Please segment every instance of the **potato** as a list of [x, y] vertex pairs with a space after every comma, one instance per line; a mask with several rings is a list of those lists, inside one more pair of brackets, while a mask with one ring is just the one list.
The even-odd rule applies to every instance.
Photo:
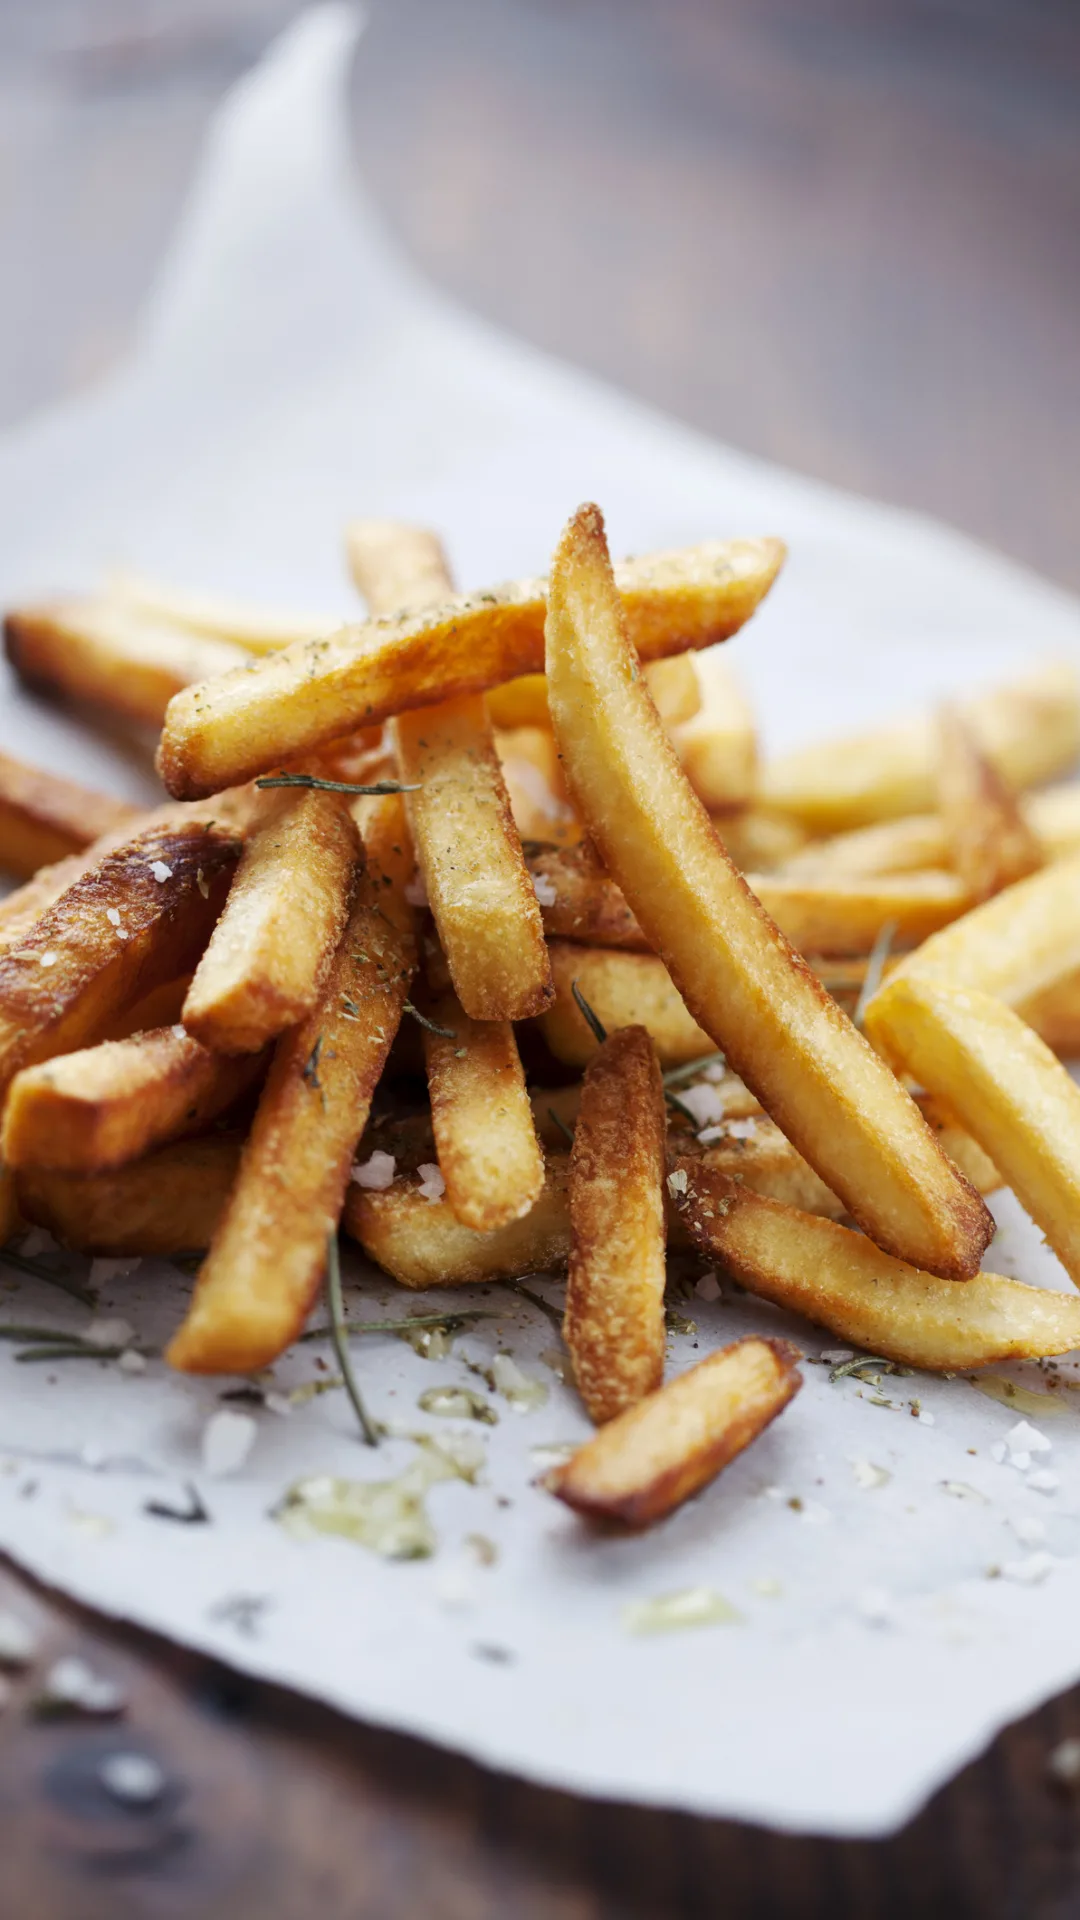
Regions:
[[208, 1245], [222, 1215], [238, 1170], [242, 1143], [238, 1135], [215, 1133], [203, 1137], [176, 1142], [112, 1171], [79, 1176], [29, 1170], [17, 1176], [18, 1201], [27, 1220], [46, 1227], [64, 1245], [92, 1255], [115, 1256], [131, 1255], [167, 1257], [198, 1252]]
[[428, 1200], [411, 1178], [398, 1178], [387, 1190], [370, 1189], [351, 1183], [345, 1201], [344, 1226], [371, 1258], [403, 1286], [421, 1290], [440, 1285], [464, 1285], [504, 1279], [563, 1266], [569, 1256], [570, 1224], [567, 1196], [567, 1156], [548, 1155], [542, 1192], [528, 1213], [486, 1234], [465, 1226], [456, 1217], [448, 1199]]
[[459, 1222], [479, 1232], [491, 1232], [524, 1216], [539, 1196], [544, 1186], [544, 1157], [537, 1137], [513, 1029], [508, 1022], [472, 1022], [451, 993], [424, 998], [423, 1011], [443, 1032], [424, 1027], [423, 1036], [435, 1147], [450, 1206]]
[[246, 665], [249, 657], [238, 647], [146, 616], [129, 606], [103, 598], [65, 600], [9, 612], [3, 625], [7, 658], [21, 679], [35, 689], [60, 696], [76, 705], [84, 701], [126, 720], [160, 725], [172, 697], [192, 684]]
[[985, 900], [1043, 865], [1043, 853], [1036, 836], [1024, 817], [1017, 795], [955, 708], [945, 707], [939, 716], [938, 807], [950, 856], [949, 863], [975, 902]]

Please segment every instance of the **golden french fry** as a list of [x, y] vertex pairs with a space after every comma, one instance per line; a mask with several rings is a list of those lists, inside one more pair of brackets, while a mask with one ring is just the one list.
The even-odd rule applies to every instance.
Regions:
[[663, 1185], [666, 1148], [666, 1115], [663, 1089], [655, 1052], [646, 1030], [637, 1025], [612, 1034], [592, 1059], [585, 1075], [570, 1160], [569, 1197], [571, 1240], [563, 1332], [573, 1363], [574, 1377], [590, 1417], [597, 1425], [610, 1420], [654, 1390], [662, 1382], [665, 1345], [664, 1296], [666, 1273]]
[[[727, 1121], [704, 1131], [700, 1152], [704, 1163], [730, 1175], [755, 1192], [796, 1208], [829, 1218], [840, 1218], [846, 1211], [844, 1204], [826, 1185], [768, 1117], [762, 1115], [740, 1123], [734, 1132]], [[672, 1150], [686, 1153], [685, 1136], [673, 1132], [671, 1140]]]
[[[260, 773], [361, 726], [417, 707], [485, 689], [542, 667], [546, 582], [531, 579], [489, 592], [462, 597], [415, 616], [386, 617], [321, 640], [290, 648], [176, 697], [167, 717], [158, 761], [167, 788], [180, 797], [197, 797]], [[782, 542], [764, 539], [712, 543], [624, 563], [617, 575], [632, 636], [642, 660], [688, 651], [730, 637], [751, 615], [772, 584], [785, 556]]]
[[34, 876], [43, 865], [57, 862], [88, 847], [97, 838], [132, 826], [141, 810], [0, 753], [0, 867], [20, 878]]
[[223, 911], [196, 970], [183, 1010], [184, 1025], [205, 1046], [223, 1054], [255, 1053], [310, 1012], [345, 921], [359, 840], [353, 820], [339, 795], [320, 791], [272, 790], [262, 795], [263, 811], [245, 843], [238, 871]]
[[197, 1252], [210, 1244], [236, 1178], [242, 1144], [238, 1135], [218, 1133], [173, 1143], [113, 1171], [79, 1176], [30, 1170], [20, 1174], [13, 1186], [26, 1219], [47, 1228], [64, 1245], [95, 1255], [140, 1255], [166, 1257]]
[[398, 612], [416, 615], [439, 606], [454, 594], [446, 552], [439, 537], [430, 529], [399, 521], [367, 519], [350, 522], [345, 533], [346, 554], [350, 575], [379, 618]]
[[754, 806], [711, 813], [713, 827], [733, 862], [743, 872], [770, 872], [782, 868], [805, 844], [808, 837], [805, 829], [789, 817]]
[[[475, 1020], [510, 1021], [540, 1012], [552, 993], [539, 909], [530, 882], [482, 695], [466, 694], [392, 721], [391, 734], [399, 772], [407, 788], [406, 807], [419, 867], [454, 987], [465, 1012]], [[403, 579], [415, 578], [420, 599], [450, 592], [450, 575], [434, 537], [421, 529], [380, 522], [354, 523], [349, 532], [349, 557], [355, 580], [376, 614], [398, 604]]]
[[687, 1006], [794, 1144], [857, 1220], [881, 1245], [951, 1279], [971, 1276], [994, 1229], [987, 1207], [941, 1151], [910, 1097], [789, 945], [725, 855], [641, 685], [607, 556], [600, 512], [585, 507], [573, 518], [556, 553], [550, 584], [547, 647], [549, 702], [570, 786], [585, 825], [653, 947], [662, 956]]
[[494, 740], [513, 818], [522, 841], [560, 846], [577, 844], [581, 837], [580, 827], [567, 798], [557, 750], [550, 727], [522, 726], [507, 730], [495, 729]]
[[1036, 994], [1018, 1003], [1016, 1009], [1023, 1020], [1035, 1030], [1048, 1046], [1061, 1058], [1074, 1059], [1080, 1057], [1080, 972], [1072, 972]]
[[664, 1068], [678, 1066], [713, 1052], [714, 1043], [691, 1016], [671, 980], [664, 962], [655, 955], [630, 953], [553, 941], [549, 947], [556, 998], [537, 1024], [554, 1057], [573, 1067], [583, 1068], [596, 1052], [597, 1041], [572, 995], [574, 982], [608, 1032], [639, 1024], [649, 1032]]
[[[846, 738], [819, 743], [782, 756], [761, 768], [758, 798], [765, 804], [790, 812], [815, 832], [830, 833], [932, 809], [935, 804], [935, 735], [932, 715], [924, 714]], [[1024, 788], [1054, 777], [1070, 767], [1080, 751], [1080, 683], [1074, 664], [1052, 660], [1014, 682], [963, 704], [962, 713], [991, 762], [1014, 787]]]
[[[784, 859], [783, 872], [787, 875], [881, 874], [943, 867], [949, 863], [950, 853], [940, 814], [916, 814], [807, 842]], [[1080, 851], [1080, 783], [1071, 783], [1021, 797], [1019, 805], [1022, 818], [1047, 861], [1066, 859]]]
[[642, 671], [660, 718], [669, 728], [682, 727], [693, 721], [702, 708], [702, 686], [694, 654], [687, 651], [647, 663]]
[[566, 1462], [545, 1475], [544, 1486], [573, 1509], [589, 1517], [639, 1527], [655, 1523], [702, 1489], [784, 1409], [801, 1386], [798, 1350], [783, 1341], [747, 1337], [715, 1353], [612, 1420]]
[[683, 656], [697, 673], [701, 690], [701, 705], [696, 715], [674, 729], [672, 738], [693, 787], [710, 812], [748, 806], [755, 793], [757, 765], [757, 743], [752, 709], [721, 649], [712, 649], [694, 656]]
[[[897, 965], [888, 978], [937, 976], [959, 986], [979, 989], [1015, 1007], [1028, 1001], [1080, 969], [1080, 856], [1046, 868], [994, 896], [924, 942]], [[865, 1008], [865, 1030], [872, 1040], [876, 1037], [877, 994]]]
[[87, 869], [88, 862], [82, 855], [71, 855], [55, 864], [41, 868], [29, 879], [0, 901], [0, 952], [18, 944], [26, 933]]
[[[667, 659], [649, 662], [643, 670], [659, 713], [666, 723], [673, 725], [690, 720], [701, 708], [701, 689], [690, 654], [674, 654]], [[488, 693], [489, 716], [496, 727], [509, 730], [534, 726], [550, 732], [546, 677], [543, 673], [532, 673], [491, 688]]]
[[143, 1032], [123, 1041], [108, 1041], [23, 1070], [14, 1077], [4, 1112], [2, 1150], [5, 1165], [19, 1172], [29, 1169], [70, 1174], [86, 1174], [112, 1170], [180, 1136], [199, 1133], [255, 1086], [266, 1063], [255, 1057], [232, 1060], [210, 1053], [186, 1033], [171, 1026]]
[[76, 703], [87, 702], [131, 720], [160, 725], [171, 698], [192, 684], [249, 664], [249, 656], [233, 645], [144, 616], [131, 607], [102, 598], [64, 600], [10, 612], [3, 623], [6, 654], [18, 676], [29, 685]]
[[1014, 1011], [988, 995], [933, 978], [896, 979], [879, 994], [874, 1034], [879, 1045], [944, 1103], [992, 1159], [1074, 1281], [1080, 1285], [1080, 1091], [1050, 1049]]
[[1038, 840], [1025, 819], [1016, 792], [981, 747], [975, 735], [954, 707], [943, 707], [938, 719], [939, 759], [937, 770], [938, 807], [950, 855], [949, 863], [974, 901], [984, 900], [1043, 866], [1044, 856]]
[[544, 1186], [544, 1158], [537, 1137], [512, 1025], [502, 1022], [476, 1022], [469, 1019], [454, 996], [447, 993], [424, 1001], [424, 1014], [444, 1031], [423, 1030], [435, 1148], [453, 1213], [462, 1224], [483, 1233], [503, 1227], [528, 1212]]
[[285, 645], [318, 639], [341, 624], [317, 615], [287, 613], [249, 605], [243, 602], [176, 589], [131, 570], [118, 568], [108, 575], [105, 597], [147, 620], [226, 642], [255, 654], [276, 651]]
[[747, 1289], [807, 1318], [865, 1352], [931, 1371], [957, 1371], [1003, 1361], [1069, 1352], [1080, 1344], [1080, 1298], [1030, 1286], [990, 1273], [979, 1273], [961, 1288], [885, 1254], [862, 1234], [761, 1197], [698, 1160], [680, 1159], [667, 1179], [684, 1227], [700, 1251], [717, 1260]]
[[199, 1275], [189, 1314], [165, 1356], [174, 1367], [191, 1372], [248, 1372], [271, 1363], [297, 1335], [316, 1296], [325, 1267], [328, 1237], [337, 1231], [353, 1154], [401, 1016], [416, 960], [410, 912], [402, 897], [412, 859], [399, 800], [393, 796], [373, 806], [364, 838], [365, 858], [346, 926], [311, 1014], [278, 1042], [233, 1191]]
[[541, 909], [545, 931], [549, 939], [574, 941], [599, 947], [621, 948], [634, 952], [649, 952], [648, 943], [616, 881], [606, 871], [592, 844], [586, 840], [575, 846], [554, 850], [545, 849], [530, 857], [529, 868]]
[[497, 729], [512, 731], [528, 728], [550, 731], [550, 718], [547, 701], [546, 676], [542, 673], [530, 673], [489, 688], [487, 695], [489, 718]]
[[446, 1197], [430, 1201], [409, 1178], [400, 1178], [383, 1191], [349, 1184], [342, 1224], [371, 1258], [403, 1286], [421, 1290], [440, 1285], [461, 1285], [504, 1279], [564, 1266], [569, 1255], [570, 1223], [567, 1196], [568, 1161], [565, 1155], [548, 1155], [543, 1190], [527, 1214], [485, 1234], [461, 1224]]

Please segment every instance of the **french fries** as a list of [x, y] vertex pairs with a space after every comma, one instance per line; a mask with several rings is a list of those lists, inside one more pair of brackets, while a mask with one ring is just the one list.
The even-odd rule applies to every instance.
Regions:
[[567, 799], [555, 741], [549, 727], [522, 726], [507, 730], [495, 729], [494, 740], [514, 822], [522, 840], [559, 846], [576, 844], [580, 838], [580, 827]]
[[679, 1159], [667, 1180], [685, 1229], [701, 1252], [720, 1262], [746, 1289], [814, 1322], [865, 1353], [931, 1371], [960, 1371], [1009, 1360], [1069, 1352], [1080, 1344], [1080, 1298], [1028, 1285], [990, 1273], [980, 1273], [961, 1287], [914, 1268], [881, 1251], [869, 1239], [831, 1221], [800, 1212], [760, 1196], [697, 1160]]
[[[694, 671], [693, 655], [675, 654], [668, 658], [647, 663], [643, 671], [661, 718], [673, 726], [688, 721], [698, 713], [702, 701], [700, 681]], [[550, 731], [546, 678], [543, 673], [532, 673], [493, 687], [487, 692], [489, 715], [495, 727], [505, 729], [535, 727]]]
[[[60, 601], [8, 613], [3, 627], [7, 659], [21, 679], [30, 687], [59, 695], [76, 705], [84, 701], [131, 721], [160, 725], [172, 697], [193, 684], [248, 664], [250, 656], [230, 643], [152, 619], [119, 602], [91, 598]], [[231, 784], [223, 779], [204, 793]]]
[[340, 796], [330, 792], [286, 789], [263, 793], [263, 810], [246, 841], [230, 895], [197, 968], [183, 1008], [183, 1025], [206, 1047], [225, 1054], [255, 1053], [305, 1017], [315, 1004], [323, 974], [341, 935], [348, 909], [350, 879], [359, 848], [356, 827]]
[[373, 805], [364, 836], [365, 858], [346, 926], [311, 1014], [279, 1040], [231, 1195], [199, 1274], [189, 1314], [166, 1352], [171, 1365], [188, 1372], [249, 1372], [271, 1363], [301, 1330], [323, 1277], [329, 1236], [337, 1231], [352, 1158], [403, 1009], [416, 961], [412, 917], [403, 895], [412, 857], [399, 800], [392, 796]]
[[[808, 842], [787, 854], [782, 871], [789, 875], [882, 874], [948, 866], [951, 853], [940, 813], [911, 815]], [[1060, 861], [1080, 852], [1080, 784], [1072, 783], [1019, 797], [1020, 815], [1046, 861]]]
[[42, 867], [78, 852], [98, 838], [134, 824], [140, 810], [0, 753], [0, 868], [20, 878], [32, 877]]
[[994, 1228], [983, 1201], [945, 1157], [909, 1096], [789, 946], [724, 854], [641, 685], [606, 552], [601, 516], [587, 507], [574, 516], [556, 553], [549, 590], [547, 673], [553, 722], [579, 812], [607, 865], [690, 1010], [791, 1140], [862, 1227], [887, 1249], [951, 1280], [971, 1277]]
[[450, 1206], [460, 1223], [481, 1233], [504, 1227], [529, 1212], [544, 1186], [544, 1158], [537, 1137], [513, 1030], [508, 1022], [472, 1022], [452, 994], [425, 1000], [423, 1036], [435, 1147]]
[[277, 651], [281, 646], [320, 638], [336, 624], [312, 615], [282, 613], [215, 596], [201, 595], [179, 590], [131, 570], [117, 569], [108, 575], [106, 597], [148, 620], [222, 641], [256, 654]]
[[[757, 767], [757, 741], [752, 710], [721, 649], [713, 649], [694, 656], [684, 656], [692, 670], [696, 669], [701, 690], [700, 711], [673, 729], [673, 740], [692, 786], [710, 812], [747, 806], [755, 795]], [[657, 701], [661, 719], [667, 718]]]
[[[544, 666], [545, 581], [528, 580], [490, 592], [461, 597], [415, 616], [385, 617], [317, 641], [290, 648], [176, 696], [166, 717], [158, 764], [169, 792], [192, 799], [256, 775], [364, 725], [419, 707], [477, 692]], [[624, 563], [617, 576], [632, 639], [643, 661], [710, 645], [739, 630], [771, 587], [785, 555], [781, 541], [764, 539], [721, 542]]]
[[[539, 911], [524, 860], [482, 695], [464, 694], [418, 713], [403, 714], [392, 722], [391, 735], [400, 775], [407, 789], [406, 808], [421, 874], [455, 990], [466, 1013], [474, 1020], [509, 1021], [539, 1013], [551, 997], [551, 981]], [[439, 544], [421, 530], [381, 523], [357, 523], [350, 529], [349, 554], [355, 579], [375, 612], [395, 605], [403, 577], [415, 576], [420, 594], [450, 591], [449, 569], [438, 566]]]
[[1080, 1058], [1080, 972], [1069, 974], [1032, 996], [1018, 1003], [1016, 1010], [1058, 1056], [1068, 1059]]
[[570, 1250], [570, 1220], [567, 1196], [568, 1162], [566, 1155], [547, 1155], [544, 1188], [528, 1213], [486, 1234], [461, 1224], [447, 1198], [429, 1199], [410, 1178], [400, 1178], [384, 1191], [349, 1184], [342, 1224], [370, 1257], [404, 1287], [421, 1290], [440, 1285], [464, 1285], [509, 1278], [565, 1266]]
[[572, 1359], [575, 1380], [591, 1418], [597, 1424], [609, 1421], [659, 1386], [663, 1377], [665, 1333], [664, 1296], [666, 1273], [663, 1190], [666, 1138], [666, 1115], [662, 1083], [653, 1045], [643, 1027], [632, 1026], [610, 1036], [592, 1059], [585, 1076], [570, 1159], [569, 1200], [572, 1233], [563, 1332]]
[[938, 805], [951, 858], [949, 862], [975, 902], [985, 899], [1038, 869], [1043, 863], [1042, 847], [1024, 817], [1014, 790], [980, 746], [971, 730], [954, 707], [943, 707], [939, 719]]
[[735, 865], [744, 872], [771, 872], [783, 868], [807, 842], [807, 831], [791, 818], [755, 805], [737, 809], [710, 813], [714, 829]]
[[1045, 1043], [1008, 1007], [984, 993], [919, 976], [894, 980], [879, 996], [874, 1034], [894, 1059], [943, 1101], [990, 1156], [1074, 1281], [1080, 1286], [1080, 1091]]
[[23, 936], [86, 870], [87, 862], [78, 855], [71, 855], [53, 865], [41, 868], [30, 878], [0, 901], [0, 953], [18, 944]]
[[[764, 765], [759, 776], [758, 798], [762, 803], [792, 814], [815, 833], [830, 833], [934, 809], [936, 756], [933, 716], [924, 715], [794, 751]], [[1024, 788], [1058, 776], [1072, 765], [1080, 751], [1080, 682], [1073, 664], [1051, 660], [1011, 685], [1003, 686], [963, 705], [963, 715], [990, 761], [1013, 787]]]
[[656, 955], [629, 953], [552, 941], [549, 951], [555, 988], [555, 1000], [537, 1023], [550, 1052], [567, 1065], [583, 1069], [597, 1051], [597, 1041], [573, 996], [574, 983], [608, 1032], [639, 1024], [650, 1034], [663, 1068], [678, 1066], [713, 1052], [713, 1041], [692, 1017], [673, 984], [664, 962]]
[[715, 1478], [789, 1403], [801, 1386], [797, 1349], [782, 1340], [746, 1338], [716, 1352], [621, 1414], [565, 1462], [547, 1473], [542, 1484], [566, 1504], [590, 1518], [641, 1528], [663, 1518]]
[[24, 1218], [47, 1228], [63, 1245], [93, 1255], [115, 1256], [130, 1255], [168, 1257], [199, 1252], [208, 1245], [218, 1225], [237, 1175], [242, 1143], [238, 1134], [214, 1133], [199, 1138], [178, 1141], [112, 1171], [79, 1176], [29, 1170], [19, 1174], [13, 1186]]
[[17, 1073], [11, 1087], [3, 1119], [2, 1156], [8, 1169], [80, 1174], [111, 1171], [184, 1134], [198, 1134], [255, 1086], [266, 1063], [253, 1056], [234, 1060], [212, 1054], [180, 1029], [169, 1026], [70, 1053]]
[[688, 652], [673, 655], [647, 663], [642, 670], [659, 716], [669, 728], [681, 727], [692, 721], [702, 708], [702, 687], [694, 655]]

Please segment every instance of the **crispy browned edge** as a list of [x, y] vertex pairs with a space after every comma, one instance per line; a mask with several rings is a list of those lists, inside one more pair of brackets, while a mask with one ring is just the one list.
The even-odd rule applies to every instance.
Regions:
[[939, 711], [937, 782], [938, 807], [953, 867], [977, 903], [1037, 870], [1044, 864], [1044, 852], [1037, 836], [1023, 813], [1018, 795], [986, 752], [981, 748], [975, 733], [957, 708], [946, 703]]

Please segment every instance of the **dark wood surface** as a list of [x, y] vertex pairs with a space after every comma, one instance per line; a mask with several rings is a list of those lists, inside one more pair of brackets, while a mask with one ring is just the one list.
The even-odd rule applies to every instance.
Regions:
[[[355, 150], [394, 231], [435, 278], [483, 312], [749, 450], [942, 516], [1079, 587], [1076, 463], [1080, 392], [1080, 16], [1069, 0], [822, 0], [385, 0], [376, 10], [354, 85]], [[144, 1635], [107, 1627], [0, 1568], [0, 1601], [35, 1617], [55, 1652], [81, 1651], [129, 1690], [128, 1714], [113, 1727], [37, 1723], [24, 1711], [33, 1682], [19, 1681], [0, 1723], [1, 1920], [152, 1920], [196, 1913], [208, 1920], [412, 1920], [651, 1920], [707, 1915], [1060, 1919], [1080, 1912], [1080, 1804], [1051, 1785], [1046, 1758], [1062, 1737], [1080, 1735], [1080, 1690], [1010, 1730], [893, 1842], [855, 1845], [779, 1838], [730, 1824], [597, 1805], [505, 1780], [417, 1742], [364, 1729], [275, 1688], [252, 1685]], [[121, 354], [177, 210], [206, 119], [221, 91], [297, 8], [293, 0], [0, 0], [0, 419], [13, 420], [97, 373]], [[111, 1803], [96, 1774], [103, 1753], [152, 1752], [170, 1779], [159, 1807], [134, 1813]]]

